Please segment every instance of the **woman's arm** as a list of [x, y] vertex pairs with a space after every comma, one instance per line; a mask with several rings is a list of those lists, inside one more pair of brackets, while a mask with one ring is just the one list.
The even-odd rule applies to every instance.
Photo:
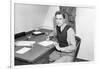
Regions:
[[68, 42], [69, 46], [61, 48], [59, 49], [62, 51], [67, 52], [71, 52], [75, 50], [76, 48], [76, 47], [75, 34], [73, 29], [71, 27], [67, 32], [67, 39], [66, 39]]

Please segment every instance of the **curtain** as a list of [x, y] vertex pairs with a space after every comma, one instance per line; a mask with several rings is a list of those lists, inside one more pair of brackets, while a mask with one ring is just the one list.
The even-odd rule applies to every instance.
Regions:
[[61, 12], [66, 13], [64, 14], [69, 16], [68, 17], [69, 24], [74, 30], [76, 32], [75, 20], [76, 14], [76, 7], [69, 7], [65, 6], [61, 6], [59, 7]]

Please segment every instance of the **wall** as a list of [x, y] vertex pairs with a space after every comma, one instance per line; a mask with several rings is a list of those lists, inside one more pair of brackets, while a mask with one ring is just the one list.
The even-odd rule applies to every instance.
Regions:
[[43, 28], [49, 29], [53, 30], [54, 25], [53, 20], [55, 13], [55, 12], [59, 10], [59, 7], [57, 6], [50, 6], [50, 7], [46, 16], [45, 20], [44, 21]]
[[94, 12], [95, 14], [95, 12], [93, 8], [77, 8], [76, 13], [76, 32], [77, 34], [82, 40], [79, 52], [78, 57], [81, 58], [89, 60], [93, 60], [94, 56], [94, 30], [95, 16]]
[[15, 33], [18, 33], [24, 31], [29, 31], [35, 29], [37, 27], [43, 26], [41, 25], [45, 22], [44, 21], [46, 14], [48, 11], [49, 6], [38, 5], [26, 4], [15, 4], [15, 8], [14, 6], [15, 10], [14, 8], [15, 12], [15, 20], [14, 18], [15, 22]]

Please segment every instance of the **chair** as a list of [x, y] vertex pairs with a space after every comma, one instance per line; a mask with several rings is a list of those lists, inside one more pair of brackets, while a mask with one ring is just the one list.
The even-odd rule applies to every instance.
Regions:
[[75, 62], [79, 51], [81, 41], [80, 37], [76, 36], [75, 35], [76, 43], [76, 47], [78, 48], [76, 48], [73, 60], [73, 62]]

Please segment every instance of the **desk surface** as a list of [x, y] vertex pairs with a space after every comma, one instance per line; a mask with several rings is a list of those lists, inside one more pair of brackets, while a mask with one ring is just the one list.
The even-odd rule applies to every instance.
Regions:
[[[15, 47], [15, 51], [14, 54], [15, 52], [15, 57], [23, 60], [31, 63], [35, 63], [37, 59], [38, 60], [40, 57], [44, 56], [44, 54], [48, 53], [50, 50], [54, 48], [54, 47], [55, 46], [51, 45], [47, 47], [44, 47], [38, 44], [37, 42], [43, 41], [46, 40], [46, 35], [45, 34], [43, 35], [36, 36], [29, 34], [25, 36], [17, 39], [18, 40], [26, 40], [27, 38], [27, 36], [31, 35], [31, 39], [30, 37], [29, 41], [36, 41], [36, 44], [35, 42], [33, 49], [31, 46], [30, 48], [32, 49], [27, 52], [23, 54], [20, 54], [16, 53], [16, 51], [24, 47], [19, 46], [17, 46]], [[39, 30], [42, 32], [46, 32], [50, 33], [52, 31], [48, 30]]]

